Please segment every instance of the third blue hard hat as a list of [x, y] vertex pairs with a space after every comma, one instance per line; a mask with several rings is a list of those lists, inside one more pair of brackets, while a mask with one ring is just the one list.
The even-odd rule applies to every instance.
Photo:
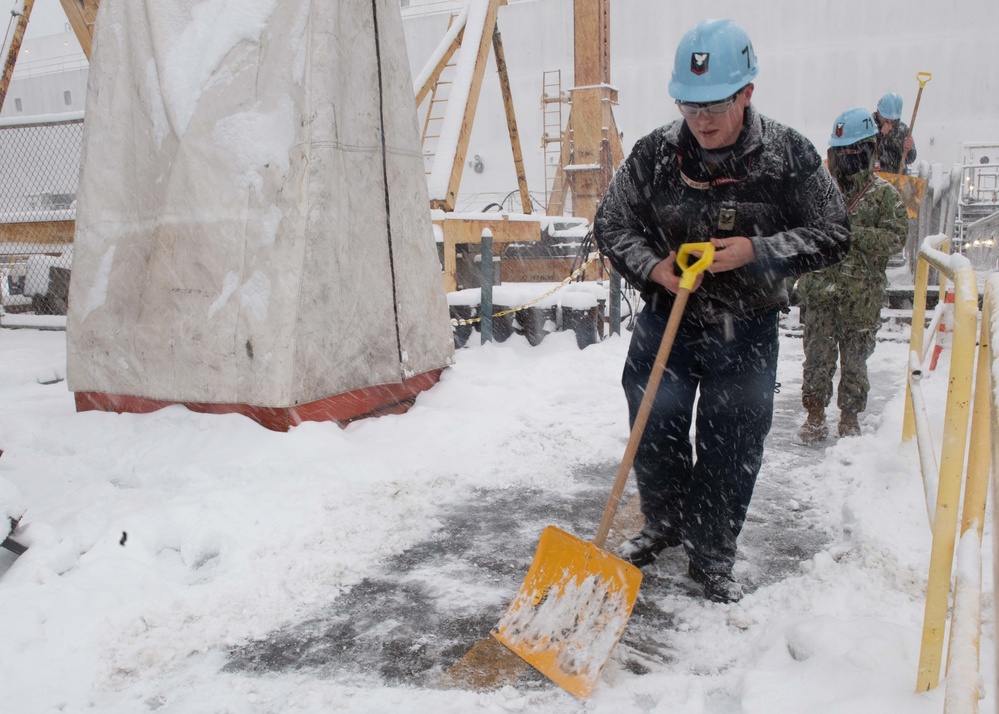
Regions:
[[877, 111], [883, 118], [894, 121], [901, 118], [903, 102], [900, 94], [892, 92], [883, 95], [879, 101], [877, 107]]
[[686, 102], [711, 102], [726, 99], [751, 82], [758, 74], [757, 59], [748, 35], [740, 26], [730, 19], [704, 20], [684, 34], [676, 50], [674, 67], [669, 85], [669, 94], [675, 99]]

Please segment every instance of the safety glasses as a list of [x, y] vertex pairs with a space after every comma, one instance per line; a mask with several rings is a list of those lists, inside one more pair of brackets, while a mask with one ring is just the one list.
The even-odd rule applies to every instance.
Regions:
[[682, 116], [686, 118], [690, 118], [703, 115], [710, 116], [720, 116], [729, 111], [741, 91], [741, 89], [729, 98], [714, 102], [699, 103], [676, 100], [676, 104]]

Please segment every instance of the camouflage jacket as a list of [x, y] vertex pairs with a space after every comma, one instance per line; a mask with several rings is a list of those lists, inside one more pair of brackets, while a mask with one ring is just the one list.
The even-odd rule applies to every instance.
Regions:
[[796, 289], [806, 307], [824, 300], [839, 300], [845, 297], [860, 298], [875, 302], [880, 307], [887, 281], [885, 273], [889, 257], [904, 248], [908, 232], [908, 218], [902, 198], [896, 189], [870, 169], [845, 179], [837, 179], [843, 189], [845, 202], [851, 207], [850, 218], [852, 237], [850, 252], [841, 263], [803, 276], [798, 280]]
[[[909, 127], [904, 122], [895, 121], [891, 130], [886, 134], [877, 133], [877, 147], [876, 152], [878, 161], [877, 170], [889, 173], [902, 173], [899, 168], [905, 138], [909, 135]], [[906, 157], [906, 165], [913, 163], [918, 155], [914, 146]]]
[[660, 305], [671, 306], [674, 296], [649, 278], [652, 268], [684, 243], [706, 241], [713, 237], [746, 236], [754, 243], [755, 261], [737, 270], [705, 275], [702, 285], [689, 298], [687, 315], [704, 322], [720, 322], [728, 318], [754, 316], [785, 306], [788, 301], [784, 278], [835, 264], [849, 249], [849, 226], [842, 196], [812, 144], [798, 133], [747, 108], [742, 134], [714, 171], [705, 164], [695, 140], [682, 119], [665, 126], [640, 139], [614, 177], [595, 217], [594, 240], [616, 270], [649, 300], [656, 295]]

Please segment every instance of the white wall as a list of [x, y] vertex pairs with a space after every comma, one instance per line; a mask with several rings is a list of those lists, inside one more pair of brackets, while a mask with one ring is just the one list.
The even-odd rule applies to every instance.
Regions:
[[[53, 34], [24, 39], [0, 117], [6, 119], [71, 112], [82, 112], [85, 106], [88, 64], [73, 31], [60, 31]], [[40, 18], [33, 13], [28, 26], [30, 30]]]
[[[676, 45], [684, 32], [705, 17], [732, 17], [750, 32], [761, 68], [754, 100], [760, 111], [805, 133], [823, 153], [835, 116], [844, 109], [861, 105], [873, 110], [879, 97], [887, 91], [899, 91], [904, 98], [903, 119], [909, 122], [918, 87], [915, 73], [928, 70], [934, 75], [923, 91], [914, 131], [920, 158], [949, 165], [960, 161], [962, 142], [999, 142], [999, 81], [993, 69], [999, 56], [999, 3], [994, 0], [877, 0], [864, 3], [835, 0], [775, 0], [769, 3], [752, 3], [741, 0], [711, 0], [698, 3], [666, 2], [662, 0], [611, 0], [611, 81], [620, 91], [620, 104], [614, 111], [627, 150], [637, 138], [678, 116], [666, 91]], [[572, 86], [572, 0], [512, 0], [500, 10], [499, 18], [531, 191], [540, 195], [543, 189], [541, 92], [543, 71], [561, 69], [564, 89]], [[460, 208], [477, 209], [516, 188], [495, 66], [490, 62], [468, 155], [481, 154], [486, 167], [482, 174], [463, 173]], [[447, 28], [447, 13], [420, 15], [412, 8], [403, 13], [413, 75], [417, 74]]]
[[[684, 31], [705, 17], [733, 17], [745, 27], [752, 38], [762, 67], [753, 101], [765, 113], [804, 132], [823, 151], [835, 115], [852, 105], [873, 108], [884, 91], [900, 91], [904, 99], [903, 117], [908, 123], [916, 95], [916, 72], [929, 70], [934, 76], [923, 92], [914, 133], [921, 158], [949, 165], [960, 160], [962, 142], [999, 143], [999, 78], [994, 78], [999, 51], [999, 3], [995, 0], [874, 0], [864, 3], [835, 0], [774, 0], [769, 3], [751, 3], [744, 0], [706, 0], [696, 3], [661, 0], [611, 0], [612, 83], [621, 91], [615, 115], [627, 149], [639, 137], [678, 115], [665, 91], [676, 45]], [[529, 185], [538, 197], [543, 191], [542, 116], [540, 106], [543, 71], [561, 69], [564, 89], [572, 86], [572, 0], [511, 0], [500, 9], [499, 20], [513, 89]], [[484, 157], [484, 173], [464, 172], [460, 208], [479, 209], [517, 188], [495, 67], [491, 59], [469, 152]], [[86, 70], [73, 70], [50, 77], [26, 77], [34, 62], [22, 53], [1, 117], [11, 117], [80, 110], [86, 85]], [[446, 30], [449, 7], [458, 7], [458, 0], [414, 0], [402, 11], [412, 72], [417, 74]], [[57, 0], [37, 0], [28, 32], [42, 27], [46, 15], [60, 29], [66, 29]], [[45, 51], [58, 55], [58, 43], [65, 43], [71, 54], [80, 52], [72, 32], [25, 40], [26, 49], [41, 41], [56, 43]], [[72, 91], [73, 107], [62, 104], [66, 89]], [[14, 97], [22, 97], [22, 112], [14, 112]]]

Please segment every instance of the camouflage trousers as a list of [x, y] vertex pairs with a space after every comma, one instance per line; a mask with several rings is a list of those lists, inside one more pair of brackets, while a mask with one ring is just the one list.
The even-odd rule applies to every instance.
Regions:
[[867, 368], [867, 360], [875, 349], [877, 331], [880, 326], [881, 295], [869, 295], [867, 300], [808, 301], [802, 310], [804, 353], [802, 397], [804, 403], [818, 403], [828, 407], [832, 397], [834, 376], [839, 360], [840, 376], [837, 391], [837, 405], [841, 411], [857, 413], [865, 411], [870, 385]]

